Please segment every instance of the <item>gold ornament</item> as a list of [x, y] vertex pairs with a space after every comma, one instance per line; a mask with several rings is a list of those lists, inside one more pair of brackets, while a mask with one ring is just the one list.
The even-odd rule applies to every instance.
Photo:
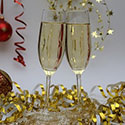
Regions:
[[8, 95], [6, 94], [12, 90], [12, 81], [8, 74], [2, 70], [0, 70], [0, 94]]

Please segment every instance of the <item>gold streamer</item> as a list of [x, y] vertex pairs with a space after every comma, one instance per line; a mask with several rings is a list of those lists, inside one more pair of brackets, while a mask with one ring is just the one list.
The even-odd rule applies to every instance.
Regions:
[[[89, 98], [87, 93], [84, 90], [82, 86], [81, 88], [82, 96], [82, 100], [81, 105], [77, 105], [78, 102], [76, 85], [72, 86], [72, 89], [68, 89], [61, 85], [56, 86], [52, 85], [51, 88], [53, 90], [49, 100], [50, 106], [47, 110], [54, 112], [60, 112], [63, 108], [69, 111], [74, 112], [78, 112], [80, 108], [80, 112], [82, 112], [83, 113], [79, 115], [78, 122], [80, 125], [85, 124], [89, 124], [98, 122], [97, 121], [96, 115], [100, 116], [101, 122], [105, 125], [110, 125], [112, 121], [113, 122], [121, 124], [124, 122], [123, 118], [125, 114], [125, 107], [124, 103], [125, 99], [124, 95], [125, 87], [125, 82], [121, 82], [113, 85], [108, 85], [106, 89], [108, 95], [105, 94], [103, 88], [99, 85], [98, 88], [103, 97], [107, 99], [107, 100], [106, 104], [97, 104], [97, 100], [94, 100]], [[20, 87], [16, 82], [13, 82], [16, 87], [19, 91], [21, 93], [17, 93], [11, 92], [6, 96], [3, 94], [0, 95], [0, 123], [5, 123], [5, 124], [14, 122], [23, 117], [24, 110], [25, 111], [39, 111], [39, 110], [44, 108], [45, 104], [45, 90], [43, 85], [41, 83], [40, 85], [41, 91], [42, 89], [42, 94], [41, 94], [37, 91], [34, 92], [34, 94], [30, 94], [27, 89], [23, 91]], [[11, 115], [8, 117], [3, 121], [2, 120], [3, 116], [7, 114]]]

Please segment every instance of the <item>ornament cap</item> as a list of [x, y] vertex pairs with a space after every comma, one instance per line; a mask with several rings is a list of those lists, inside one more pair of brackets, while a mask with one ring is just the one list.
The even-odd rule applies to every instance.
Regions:
[[0, 20], [4, 20], [4, 16], [2, 15], [0, 15]]

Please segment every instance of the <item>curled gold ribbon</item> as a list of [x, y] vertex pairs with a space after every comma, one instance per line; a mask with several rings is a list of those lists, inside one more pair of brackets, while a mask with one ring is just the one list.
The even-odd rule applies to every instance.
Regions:
[[[125, 99], [124, 95], [125, 87], [125, 82], [121, 82], [113, 85], [108, 85], [106, 89], [108, 95], [105, 94], [103, 88], [100, 86], [98, 86], [98, 90], [99, 89], [102, 96], [107, 99], [107, 100], [106, 104], [101, 104], [97, 103], [98, 101], [99, 100], [89, 98], [87, 93], [84, 90], [82, 86], [81, 89], [82, 94], [81, 99], [82, 97], [81, 105], [78, 105], [77, 90], [75, 85], [74, 84], [70, 90], [66, 88], [62, 85], [56, 85], [58, 86], [53, 85], [51, 86], [52, 92], [50, 96], [49, 102], [49, 106], [48, 110], [51, 112], [59, 112], [63, 110], [67, 110], [73, 112], [71, 113], [79, 112], [79, 109], [81, 113], [79, 115], [78, 121], [79, 125], [97, 123], [97, 116], [99, 116], [101, 120], [101, 122], [105, 125], [109, 125], [113, 122], [122, 124], [124, 121], [123, 116], [124, 118], [125, 112], [125, 107], [124, 103]], [[11, 92], [10, 91], [6, 97], [3, 93], [0, 96], [0, 123], [6, 123], [4, 124], [15, 122], [22, 117], [23, 117], [25, 111], [32, 111], [30, 112], [38, 111], [39, 113], [39, 110], [44, 108], [45, 104], [45, 93], [46, 93], [43, 85], [41, 84], [39, 85], [41, 89], [42, 93], [41, 95], [38, 91], [36, 91], [32, 94], [31, 95], [27, 89], [23, 91], [19, 85], [15, 82], [12, 83], [15, 85], [19, 92], [17, 93]], [[3, 116], [9, 116], [4, 120], [3, 121]]]

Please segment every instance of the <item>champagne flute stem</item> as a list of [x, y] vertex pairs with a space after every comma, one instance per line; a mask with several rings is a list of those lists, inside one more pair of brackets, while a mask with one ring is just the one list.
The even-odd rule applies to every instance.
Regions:
[[46, 98], [45, 100], [46, 106], [47, 109], [49, 105], [49, 101], [50, 91], [51, 79], [51, 75], [47, 75], [46, 78]]
[[78, 102], [80, 105], [81, 99], [81, 74], [76, 74], [77, 84], [77, 92]]

